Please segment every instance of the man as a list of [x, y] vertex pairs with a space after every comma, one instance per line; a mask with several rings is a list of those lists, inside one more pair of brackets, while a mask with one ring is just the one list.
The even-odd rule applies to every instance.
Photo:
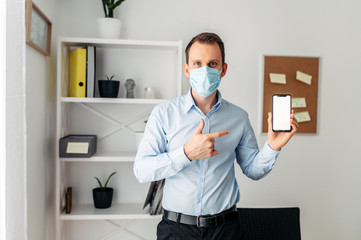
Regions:
[[221, 78], [227, 73], [227, 66], [225, 62], [224, 45], [219, 36], [213, 33], [201, 33], [192, 39], [186, 48], [186, 62], [184, 66], [184, 72], [189, 79], [192, 87], [190, 91], [185, 95], [156, 106], [148, 120], [147, 126], [134, 163], [134, 172], [139, 182], [147, 182], [166, 179], [163, 194], [163, 200], [164, 216], [157, 229], [157, 239], [238, 239], [239, 233], [239, 224], [235, 207], [240, 198], [239, 188], [235, 178], [234, 165], [234, 159], [236, 159], [244, 174], [255, 180], [264, 177], [272, 168], [279, 151], [297, 131], [298, 125], [292, 114], [290, 121], [293, 131], [286, 133], [277, 133], [272, 131], [272, 114], [268, 119], [268, 132], [267, 141], [261, 150], [259, 151], [254, 133], [249, 121], [247, 113], [241, 108], [230, 103], [222, 98], [221, 93], [217, 91]]

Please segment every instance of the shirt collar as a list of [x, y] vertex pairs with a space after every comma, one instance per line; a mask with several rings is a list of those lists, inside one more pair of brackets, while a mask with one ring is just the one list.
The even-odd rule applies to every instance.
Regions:
[[[186, 95], [185, 98], [184, 111], [185, 113], [189, 111], [193, 106], [195, 107], [196, 105], [192, 96], [191, 91], [193, 89], [190, 89]], [[222, 100], [222, 96], [219, 90], [217, 90], [217, 96], [218, 100], [217, 102], [213, 107], [213, 111], [216, 111], [221, 105]]]

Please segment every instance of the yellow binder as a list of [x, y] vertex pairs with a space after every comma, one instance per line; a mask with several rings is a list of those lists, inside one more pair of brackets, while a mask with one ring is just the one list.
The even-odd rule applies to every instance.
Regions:
[[86, 49], [80, 48], [79, 48], [70, 52], [69, 59], [69, 87], [68, 96], [71, 97], [86, 97]]

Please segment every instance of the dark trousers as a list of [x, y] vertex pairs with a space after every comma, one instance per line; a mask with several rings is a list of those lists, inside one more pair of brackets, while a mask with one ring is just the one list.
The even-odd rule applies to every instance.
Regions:
[[163, 217], [162, 221], [158, 224], [157, 229], [157, 240], [219, 240], [236, 240], [240, 239], [240, 223], [238, 218], [234, 220], [215, 227], [200, 228], [196, 226], [192, 225], [188, 225], [174, 222], [167, 219]]

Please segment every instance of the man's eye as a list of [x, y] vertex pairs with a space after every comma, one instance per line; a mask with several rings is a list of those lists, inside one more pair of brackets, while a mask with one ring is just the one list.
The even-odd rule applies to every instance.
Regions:
[[199, 62], [195, 62], [194, 65], [199, 66], [200, 66], [201, 63]]
[[215, 62], [210, 62], [209, 66], [212, 67], [218, 66], [217, 65], [217, 63]]

